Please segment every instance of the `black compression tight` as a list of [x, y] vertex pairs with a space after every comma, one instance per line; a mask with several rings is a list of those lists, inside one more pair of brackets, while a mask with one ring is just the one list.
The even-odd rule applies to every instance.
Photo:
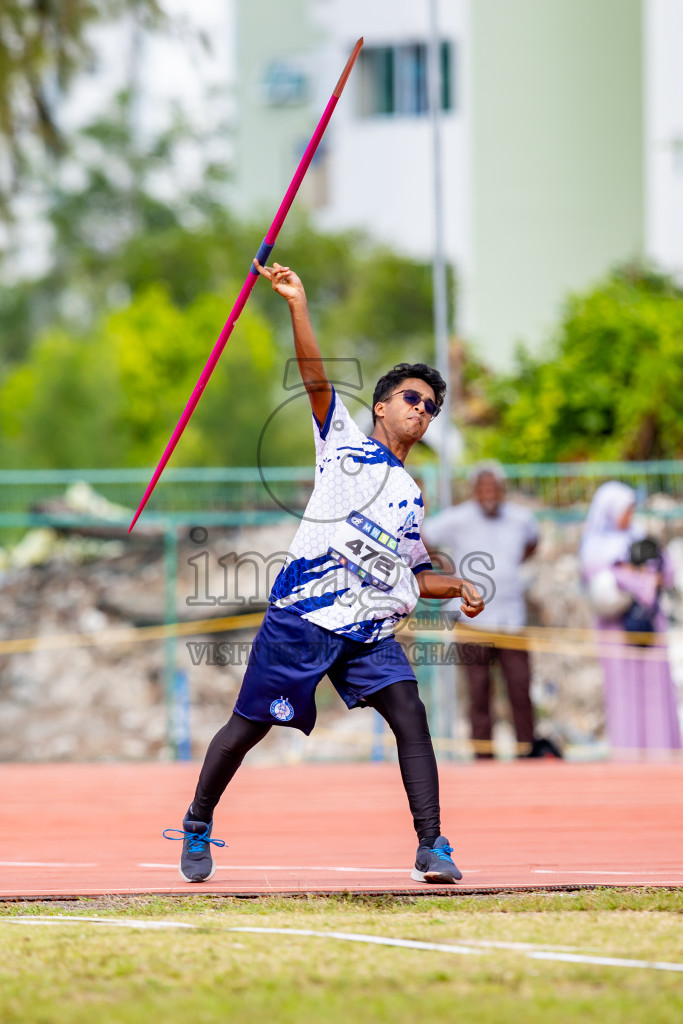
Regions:
[[[419, 842], [432, 842], [440, 833], [439, 789], [437, 767], [424, 706], [419, 697], [417, 685], [412, 679], [391, 684], [365, 698], [367, 704], [375, 708], [387, 722], [396, 738], [400, 770]], [[208, 748], [192, 805], [192, 815], [196, 820], [210, 822], [215, 807], [249, 750], [265, 737], [271, 727], [269, 723], [254, 722], [234, 713], [227, 724], [215, 735]]]
[[429, 846], [440, 834], [439, 784], [437, 766], [427, 720], [426, 710], [419, 696], [417, 683], [411, 679], [388, 685], [366, 698], [367, 703], [378, 711], [387, 722], [396, 739], [400, 770], [413, 819], [414, 827], [420, 843], [427, 842]]
[[192, 816], [195, 820], [211, 822], [214, 809], [249, 750], [264, 738], [271, 728], [271, 724], [252, 721], [235, 713], [213, 738], [208, 748], [200, 774], [192, 806]]

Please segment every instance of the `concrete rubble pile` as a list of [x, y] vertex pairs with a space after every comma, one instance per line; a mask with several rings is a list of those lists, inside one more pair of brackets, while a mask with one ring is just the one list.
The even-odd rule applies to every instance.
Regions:
[[[192, 753], [201, 756], [214, 732], [230, 714], [241, 680], [254, 627], [234, 619], [264, 609], [268, 591], [279, 566], [277, 555], [286, 552], [297, 523], [237, 530], [179, 530], [175, 608], [169, 613], [161, 536], [130, 542], [60, 534], [50, 530], [33, 530], [0, 559], [0, 761], [160, 759], [170, 757], [165, 689], [169, 679], [169, 650], [174, 651], [176, 667], [187, 673], [191, 698]], [[596, 745], [602, 741], [603, 717], [600, 666], [589, 649], [563, 642], [557, 652], [534, 654], [533, 696], [540, 715], [540, 731], [571, 744]], [[543, 521], [540, 550], [526, 568], [531, 625], [561, 628], [590, 628], [591, 616], [579, 576], [578, 551], [580, 524]], [[311, 756], [355, 756], [359, 749], [342, 741], [352, 725], [370, 732], [373, 724], [354, 711], [352, 720], [328, 684], [319, 691], [321, 739], [302, 740], [294, 730], [273, 730], [251, 761], [302, 756], [308, 744]], [[170, 642], [157, 638], [141, 642], [134, 629], [157, 626], [170, 618], [183, 622], [231, 616], [232, 631], [188, 633]], [[645, 527], [669, 544], [683, 589], [683, 531], [677, 519], [648, 519]], [[683, 693], [683, 651], [677, 639], [670, 649], [675, 677]], [[3, 649], [2, 641], [38, 637], [38, 645], [13, 653]], [[450, 723], [452, 736], [467, 736], [463, 699], [459, 701], [459, 722]], [[657, 495], [648, 505], [665, 511], [670, 499]], [[681, 620], [679, 599], [670, 603], [671, 614]]]

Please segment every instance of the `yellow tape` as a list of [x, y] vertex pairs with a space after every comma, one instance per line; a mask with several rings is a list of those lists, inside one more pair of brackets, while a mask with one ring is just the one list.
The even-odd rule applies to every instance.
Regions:
[[505, 649], [589, 657], [616, 657], [624, 660], [647, 661], [668, 661], [668, 643], [673, 638], [681, 639], [681, 630], [664, 633], [627, 633], [615, 630], [605, 631], [556, 627], [527, 627], [515, 633], [487, 631], [457, 625], [452, 632], [458, 642], [471, 644], [486, 643]]
[[[658, 634], [655, 638], [660, 649], [627, 648], [628, 644], [635, 643], [639, 634], [612, 633], [608, 644], [605, 635], [592, 630], [554, 627], [528, 627], [516, 634], [480, 630], [459, 626], [452, 631], [458, 642], [491, 643], [510, 649], [523, 649], [546, 653], [595, 654], [597, 648], [608, 646], [608, 653], [621, 658], [632, 656], [658, 660], [666, 657], [667, 634]], [[37, 650], [54, 650], [122, 643], [137, 643], [204, 633], [225, 632], [257, 628], [263, 620], [263, 612], [250, 614], [167, 624], [160, 626], [104, 630], [83, 633], [0, 641], [0, 656]], [[393, 745], [393, 736], [388, 731], [379, 735], [357, 732], [350, 734], [318, 727], [311, 738], [353, 744], [381, 744], [383, 748]], [[494, 753], [496, 745], [493, 741], [479, 741], [433, 736], [436, 750], [456, 752]], [[683, 751], [646, 751], [650, 756], [654, 753], [683, 762]], [[630, 757], [641, 748], [612, 750], [612, 757]], [[413, 638], [442, 635], [420, 629], [418, 634], [412, 633]], [[528, 753], [528, 744], [516, 743], [516, 754]], [[558, 643], [552, 637], [572, 639], [572, 643]], [[569, 745], [566, 754], [585, 749]], [[682, 631], [676, 631], [673, 635], [680, 639]], [[652, 634], [644, 634], [645, 639], [652, 639]]]
[[[486, 630], [457, 625], [452, 630], [440, 631], [416, 628], [416, 620], [410, 620], [411, 632], [400, 631], [396, 636], [399, 640], [453, 637], [458, 643], [493, 644], [504, 649], [571, 655], [617, 657], [629, 660], [660, 661], [668, 658], [667, 646], [670, 638], [683, 639], [683, 632], [679, 630], [661, 634], [643, 633], [602, 632], [598, 630], [555, 627], [526, 627], [514, 633]], [[137, 643], [215, 632], [228, 632], [259, 627], [263, 619], [263, 612], [174, 623], [157, 626], [115, 629], [49, 636], [29, 637], [0, 641], [0, 655], [120, 644]], [[644, 642], [648, 646], [636, 646]]]
[[136, 643], [168, 638], [193, 635], [200, 633], [223, 632], [257, 627], [263, 619], [263, 613], [259, 613], [168, 624], [160, 626], [105, 630], [81, 633], [0, 641], [0, 655], [5, 654], [23, 653], [36, 650], [54, 650], [122, 643]]
[[508, 640], [518, 638], [546, 640], [549, 635], [557, 635], [568, 641], [586, 642], [615, 643], [621, 646], [647, 644], [651, 646], [666, 646], [666, 637], [671, 636], [673, 631], [665, 633], [639, 632], [626, 632], [614, 629], [602, 631], [594, 628], [553, 627], [522, 627], [511, 632], [488, 630], [475, 627], [469, 627], [460, 623], [454, 627], [454, 631], [470, 637], [479, 637], [483, 640], [494, 642], [501, 646], [509, 646]]

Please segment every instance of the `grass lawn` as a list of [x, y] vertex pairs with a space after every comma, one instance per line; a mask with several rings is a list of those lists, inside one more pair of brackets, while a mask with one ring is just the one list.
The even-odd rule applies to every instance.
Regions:
[[[0, 1021], [54, 1024], [138, 1024], [161, 1021], [197, 1024], [230, 1021], [319, 1024], [462, 1022], [469, 1024], [588, 1022], [678, 1023], [683, 1020], [683, 972], [530, 959], [528, 953], [536, 947], [554, 953], [552, 946], [585, 955], [683, 963], [683, 891], [645, 890], [599, 890], [573, 893], [462, 897], [378, 898], [358, 897], [242, 900], [202, 896], [125, 898], [56, 902], [0, 904]], [[229, 932], [233, 926], [332, 931], [452, 944], [471, 943], [472, 954], [380, 946], [316, 937]], [[195, 926], [191, 929], [145, 930], [116, 926], [116, 921], [181, 922]], [[65, 916], [77, 916], [77, 922], [18, 924], [15, 919]], [[532, 944], [511, 949], [476, 944], [487, 942]], [[87, 923], [91, 917], [107, 918], [107, 924]]]

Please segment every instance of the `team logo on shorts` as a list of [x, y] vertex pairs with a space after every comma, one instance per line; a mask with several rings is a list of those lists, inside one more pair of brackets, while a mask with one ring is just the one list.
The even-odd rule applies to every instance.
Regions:
[[284, 722], [289, 721], [294, 717], [294, 710], [292, 705], [287, 698], [282, 697], [273, 701], [270, 706], [270, 711], [271, 715], [280, 721]]

